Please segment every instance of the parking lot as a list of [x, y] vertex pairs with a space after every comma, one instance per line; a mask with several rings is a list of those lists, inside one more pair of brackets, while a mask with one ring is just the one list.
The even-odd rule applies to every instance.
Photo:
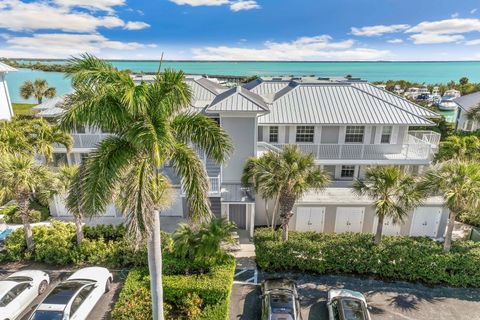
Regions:
[[[480, 320], [480, 289], [449, 288], [437, 287], [432, 288], [421, 285], [402, 282], [386, 282], [349, 276], [315, 276], [296, 274], [272, 274], [266, 275], [259, 273], [259, 279], [272, 276], [285, 276], [298, 281], [299, 294], [302, 298], [301, 305], [302, 320], [312, 320], [329, 319], [326, 306], [327, 290], [334, 288], [346, 288], [362, 292], [366, 297], [372, 320], [420, 320], [424, 319], [447, 320]], [[259, 285], [235, 283], [233, 288], [230, 315], [230, 320], [257, 320], [260, 316], [260, 290]]]
[[[0, 270], [0, 278], [7, 276], [12, 270], [23, 270], [27, 269], [34, 270], [42, 270], [47, 272], [50, 277], [50, 285], [46, 291], [42, 295], [37, 297], [32, 303], [21, 315], [18, 319], [21, 320], [27, 320], [36, 307], [58, 283], [66, 279], [79, 268], [74, 269], [58, 267], [58, 268], [41, 264], [33, 264], [28, 264], [30, 265], [18, 264], [8, 264], [3, 266]], [[124, 274], [123, 272], [115, 271], [111, 271], [114, 278], [112, 284], [111, 289], [108, 293], [104, 294], [90, 314], [87, 320], [103, 320], [110, 319], [110, 314], [116, 300], [120, 291]]]

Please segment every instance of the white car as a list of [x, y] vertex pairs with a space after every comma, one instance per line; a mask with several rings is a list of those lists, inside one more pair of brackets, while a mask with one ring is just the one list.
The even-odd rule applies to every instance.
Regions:
[[24, 309], [39, 295], [43, 293], [47, 288], [50, 282], [48, 274], [42, 271], [36, 270], [25, 270], [14, 273], [0, 281], [0, 320], [12, 320], [19, 316]]
[[328, 292], [327, 308], [329, 315], [329, 320], [371, 320], [369, 312], [367, 306], [366, 300], [362, 293], [350, 290], [344, 289], [333, 289]]
[[77, 271], [65, 281], [56, 286], [50, 293], [38, 306], [34, 312], [28, 320], [85, 320], [105, 292], [109, 292], [113, 276], [106, 268], [98, 267], [89, 267]]

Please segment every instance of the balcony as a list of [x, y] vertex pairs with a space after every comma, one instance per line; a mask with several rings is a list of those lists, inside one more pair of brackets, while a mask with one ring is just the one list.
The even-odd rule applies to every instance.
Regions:
[[[406, 144], [324, 144], [302, 143], [296, 143], [302, 152], [313, 154], [317, 164], [428, 164], [431, 160], [437, 148], [440, 138], [438, 134], [428, 131], [423, 132], [414, 132], [407, 135]], [[280, 151], [286, 144], [259, 142], [258, 147], [259, 154], [269, 150], [276, 151]]]
[[[209, 196], [220, 196], [221, 192], [221, 187], [220, 176], [216, 176], [218, 177], [208, 177], [209, 190], [208, 192]], [[182, 184], [181, 193], [183, 197], [185, 194], [185, 192]]]
[[[94, 148], [96, 144], [97, 144], [106, 138], [110, 136], [111, 136], [111, 134], [105, 133], [102, 133], [98, 134], [70, 134], [73, 139], [73, 145], [72, 149], [85, 149], [81, 151], [88, 151]], [[56, 149], [60, 149], [64, 150], [63, 146], [58, 144], [54, 144], [54, 148]]]

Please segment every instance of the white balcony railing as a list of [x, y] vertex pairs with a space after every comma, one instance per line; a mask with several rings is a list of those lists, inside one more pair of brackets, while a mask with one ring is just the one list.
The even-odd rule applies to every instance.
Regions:
[[433, 131], [423, 130], [417, 130], [413, 131], [409, 131], [409, 135], [419, 139], [436, 147], [438, 147], [439, 143], [440, 143], [441, 135], [438, 133]]
[[[410, 135], [408, 135], [407, 143], [402, 145], [386, 144], [323, 144], [301, 143], [296, 143], [302, 152], [313, 154], [317, 160], [423, 160], [430, 160], [433, 154], [434, 145], [430, 143]], [[280, 150], [287, 144], [270, 143], [261, 142], [258, 146], [268, 150]]]
[[[218, 177], [208, 177], [209, 189], [208, 193], [210, 194], [208, 195], [219, 195], [221, 192], [221, 185], [220, 176], [216, 176]], [[183, 196], [184, 194], [185, 196], [185, 191], [182, 184], [181, 191]]]

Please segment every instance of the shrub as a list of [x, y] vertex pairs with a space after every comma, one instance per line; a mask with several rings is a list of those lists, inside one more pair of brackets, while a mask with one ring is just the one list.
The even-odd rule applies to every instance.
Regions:
[[113, 241], [122, 240], [124, 237], [126, 232], [126, 228], [121, 224], [117, 226], [109, 225], [100, 225], [92, 226], [84, 225], [83, 228], [84, 234], [86, 238], [98, 240], [98, 239], [102, 238], [106, 241]]
[[[0, 210], [0, 215], [3, 214], [4, 216], [4, 221], [7, 223], [22, 224], [23, 222], [22, 217], [18, 209], [18, 205], [16, 204], [11, 204]], [[33, 209], [29, 209], [29, 222], [32, 223], [38, 222], [42, 221], [42, 214], [39, 210]]]
[[4, 215], [4, 219], [6, 223], [11, 222], [9, 219], [16, 213], [18, 209], [18, 205], [14, 203], [10, 203], [12, 204], [9, 204], [0, 209], [0, 215]]
[[[163, 277], [164, 303], [164, 308], [170, 316], [166, 316], [167, 319], [183, 319], [224, 320], [228, 319], [228, 311], [235, 267], [235, 262], [232, 257], [220, 265], [212, 267], [209, 273], [192, 275], [169, 275], [164, 273]], [[144, 268], [137, 268], [130, 271], [112, 313], [112, 319], [117, 320], [129, 319], [136, 320], [151, 318], [151, 311], [148, 270]], [[177, 259], [167, 253], [166, 256], [172, 260]]]
[[288, 242], [279, 241], [274, 233], [268, 229], [257, 229], [255, 235], [256, 258], [259, 267], [267, 271], [294, 271], [320, 273], [346, 273], [375, 275], [380, 278], [396, 280], [418, 281], [430, 284], [445, 284], [455, 286], [480, 286], [480, 269], [477, 264], [480, 259], [480, 244], [468, 241], [458, 241], [453, 244], [451, 252], [443, 253], [442, 244], [427, 238], [395, 237], [384, 237], [380, 245], [373, 245], [373, 235], [367, 234], [323, 234], [312, 232], [291, 232]]

